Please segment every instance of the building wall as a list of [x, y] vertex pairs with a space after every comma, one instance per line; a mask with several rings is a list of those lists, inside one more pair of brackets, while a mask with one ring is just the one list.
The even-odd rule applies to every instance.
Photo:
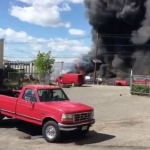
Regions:
[[4, 40], [2, 39], [0, 39], [0, 69], [3, 69], [3, 61], [4, 47]]
[[[4, 67], [8, 67], [6, 66], [10, 65], [10, 67], [15, 69], [16, 68], [24, 68], [26, 72], [27, 75], [31, 75], [30, 74], [34, 75], [35, 71], [35, 67], [32, 62], [28, 61], [4, 61]], [[49, 79], [53, 81], [57, 78], [57, 77], [61, 75], [61, 73], [66, 73], [65, 69], [66, 71], [68, 68], [69, 67], [64, 65], [62, 69], [62, 63], [60, 62], [55, 62], [52, 69], [53, 70], [51, 75], [47, 77], [48, 81]]]
[[0, 39], [0, 88], [2, 88], [3, 82], [3, 61], [4, 47], [4, 40], [2, 39]]
[[[34, 74], [35, 72], [35, 67], [32, 62], [28, 61], [30, 62], [26, 61], [5, 61], [4, 63], [4, 67], [8, 67], [6, 66], [10, 65], [10, 67], [15, 69], [16, 68], [24, 68], [27, 74]], [[51, 78], [55, 79], [55, 78], [59, 76], [61, 72], [61, 63], [57, 62], [55, 62], [53, 66], [53, 71], [51, 75]]]
[[4, 63], [4, 67], [8, 67], [6, 66], [10, 65], [10, 67], [16, 69], [16, 68], [20, 68], [25, 69], [26, 73], [33, 74], [31, 73], [35, 73], [35, 68], [32, 62], [28, 61], [30, 62], [26, 61], [5, 61]]

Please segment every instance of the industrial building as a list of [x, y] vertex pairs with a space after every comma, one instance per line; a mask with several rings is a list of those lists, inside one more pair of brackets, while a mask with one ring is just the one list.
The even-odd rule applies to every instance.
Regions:
[[24, 69], [26, 73], [30, 73], [29, 74], [35, 73], [35, 68], [33, 62], [29, 61], [5, 61], [4, 59], [4, 67], [7, 67], [8, 65], [12, 68], [17, 69], [17, 68]]

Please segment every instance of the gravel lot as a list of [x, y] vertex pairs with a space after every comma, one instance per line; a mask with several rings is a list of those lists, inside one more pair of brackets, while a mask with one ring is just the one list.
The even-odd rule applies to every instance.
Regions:
[[33, 150], [67, 150], [75, 150], [78, 148], [81, 150], [90, 150], [91, 148], [94, 150], [141, 150], [146, 149], [150, 150], [150, 99], [146, 97], [142, 97], [134, 96], [130, 95], [129, 91], [129, 87], [122, 87], [102, 86], [98, 86], [94, 85], [96, 86], [88, 87], [72, 88], [64, 89], [68, 95], [70, 99], [84, 103], [93, 106], [95, 109], [95, 114], [96, 122], [89, 133], [86, 138], [80, 139], [68, 134], [64, 135], [62, 143], [56, 144], [50, 144], [45, 142], [41, 135], [41, 130], [35, 126], [27, 124], [22, 122], [18, 122], [13, 120], [4, 120], [3, 124], [0, 125], [0, 150], [28, 150], [26, 149]]

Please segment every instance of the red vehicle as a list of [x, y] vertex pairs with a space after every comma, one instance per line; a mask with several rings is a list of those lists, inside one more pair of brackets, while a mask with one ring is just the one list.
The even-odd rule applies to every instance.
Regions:
[[127, 80], [123, 80], [122, 78], [122, 80], [118, 79], [116, 80], [115, 81], [115, 85], [120, 86], [127, 86]]
[[4, 117], [5, 117], [18, 119], [24, 121], [38, 125], [42, 127], [42, 132], [43, 136], [47, 142], [57, 142], [60, 138], [62, 134], [62, 131], [77, 131], [79, 134], [84, 135], [88, 133], [89, 129], [95, 122], [94, 115], [94, 111], [92, 107], [79, 103], [71, 101], [69, 99], [65, 93], [62, 89], [56, 86], [34, 85], [23, 86], [22, 90], [18, 91], [8, 90], [0, 91], [0, 116], [1, 122]]
[[65, 84], [63, 85], [71, 84], [73, 86], [82, 86], [85, 82], [84, 75], [82, 74], [64, 74], [60, 77], [56, 78], [56, 83], [59, 84]]
[[134, 84], [146, 85], [150, 85], [150, 80], [148, 79], [133, 79], [132, 83], [133, 81], [133, 85]]

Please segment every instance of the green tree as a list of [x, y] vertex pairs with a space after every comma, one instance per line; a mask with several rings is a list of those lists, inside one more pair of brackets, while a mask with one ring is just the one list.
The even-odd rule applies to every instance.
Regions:
[[43, 75], [44, 75], [48, 73], [50, 73], [48, 74], [52, 73], [52, 67], [55, 61], [52, 57], [51, 54], [51, 52], [45, 53], [44, 52], [42, 53], [39, 51], [37, 55], [37, 57], [33, 62], [35, 66], [35, 69], [36, 73]]

